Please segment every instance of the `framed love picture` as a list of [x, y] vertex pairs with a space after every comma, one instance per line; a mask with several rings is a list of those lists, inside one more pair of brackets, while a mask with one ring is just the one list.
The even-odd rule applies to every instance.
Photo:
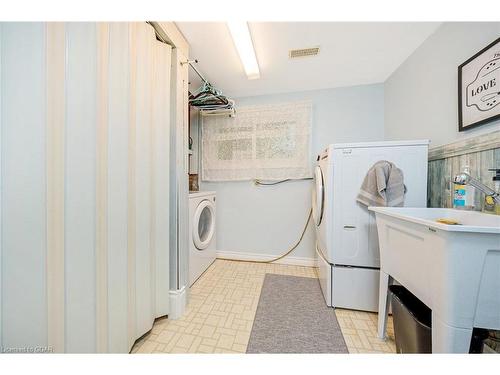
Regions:
[[470, 58], [458, 67], [458, 103], [459, 131], [463, 131], [500, 119], [500, 37]]

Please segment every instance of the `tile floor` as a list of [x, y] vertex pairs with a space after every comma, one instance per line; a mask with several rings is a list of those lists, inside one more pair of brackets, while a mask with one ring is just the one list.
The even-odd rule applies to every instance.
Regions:
[[[310, 267], [217, 260], [212, 265], [193, 286], [190, 291], [190, 301], [183, 318], [176, 320], [161, 319], [154, 323], [152, 331], [136, 343], [131, 353], [245, 353], [259, 299], [261, 289], [266, 273], [282, 274], [306, 277], [317, 277], [315, 269]], [[376, 336], [377, 314], [357, 311], [338, 309], [335, 311], [350, 353], [395, 353], [395, 347], [391, 320], [389, 321], [388, 338], [386, 342], [379, 340]]]

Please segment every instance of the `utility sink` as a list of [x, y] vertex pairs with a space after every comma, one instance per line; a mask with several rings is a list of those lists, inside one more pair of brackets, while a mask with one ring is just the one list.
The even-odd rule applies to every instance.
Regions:
[[[500, 234], [500, 215], [485, 214], [481, 212], [441, 208], [423, 208], [391, 207], [370, 207], [370, 210], [380, 214], [386, 215], [433, 228], [445, 231], [467, 232]], [[439, 219], [449, 219], [457, 221], [459, 225], [449, 225], [436, 222]]]
[[[375, 212], [379, 239], [381, 264], [379, 306], [379, 338], [385, 337], [388, 302], [387, 289], [392, 280], [396, 280], [410, 291], [432, 309], [432, 352], [468, 353], [473, 328], [500, 329], [500, 216], [461, 210], [434, 208], [403, 208], [370, 207], [371, 211]], [[460, 225], [451, 225], [435, 222], [439, 219], [452, 219]]]

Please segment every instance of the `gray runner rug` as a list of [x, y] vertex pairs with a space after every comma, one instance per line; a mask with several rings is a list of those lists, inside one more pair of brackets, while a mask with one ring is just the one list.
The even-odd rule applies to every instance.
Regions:
[[311, 278], [271, 274], [266, 273], [246, 353], [349, 353], [333, 309], [326, 306], [320, 287], [319, 282], [316, 278]]

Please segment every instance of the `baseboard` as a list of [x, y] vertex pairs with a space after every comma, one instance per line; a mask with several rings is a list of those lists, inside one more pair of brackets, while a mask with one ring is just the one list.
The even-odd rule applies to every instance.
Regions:
[[[257, 253], [237, 252], [221, 251], [217, 251], [217, 258], [235, 260], [250, 261], [254, 260], [259, 261], [267, 261], [276, 258], [276, 255], [262, 254]], [[303, 266], [314, 267], [316, 266], [316, 262], [315, 258], [303, 257], [287, 256], [273, 263], [279, 264]]]
[[168, 316], [168, 318], [173, 320], [178, 319], [184, 314], [186, 308], [187, 302], [187, 289], [184, 285], [181, 289], [177, 290], [170, 290], [169, 293], [170, 310]]

